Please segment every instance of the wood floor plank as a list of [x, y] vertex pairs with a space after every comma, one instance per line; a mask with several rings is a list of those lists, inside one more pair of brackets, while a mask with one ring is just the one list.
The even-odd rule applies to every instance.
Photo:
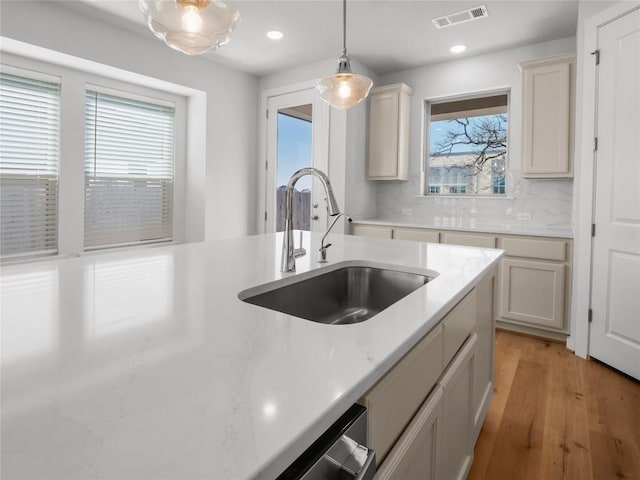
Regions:
[[472, 480], [533, 479], [593, 480], [640, 479], [640, 383], [596, 361], [580, 359], [562, 344], [502, 331], [496, 333], [496, 374], [493, 399], [474, 452], [474, 461], [468, 478]]
[[519, 359], [516, 373], [500, 424], [498, 435], [493, 448], [493, 453], [488, 466], [485, 478], [490, 479], [513, 478], [524, 480], [541, 478], [539, 474], [540, 469], [543, 437], [545, 400], [543, 384], [547, 373], [546, 367], [541, 363], [524, 359]]
[[629, 479], [640, 479], [640, 388], [636, 382], [620, 374], [613, 374], [611, 369], [596, 362], [590, 362], [587, 374], [589, 378], [589, 409], [590, 415], [589, 422], [591, 442], [594, 453], [592, 459], [594, 478]]
[[573, 358], [573, 353], [564, 348], [553, 348], [549, 364], [550, 370], [547, 407], [545, 414], [545, 422], [541, 474], [541, 478], [567, 480], [592, 478], [587, 406], [584, 388], [584, 378], [579, 368]]
[[506, 347], [507, 337], [498, 335], [495, 340], [497, 346], [495, 356], [495, 375], [492, 400], [475, 449], [474, 467], [469, 474], [468, 480], [482, 480], [486, 477], [486, 473], [498, 433], [512, 383], [515, 377], [520, 355], [520, 349]]

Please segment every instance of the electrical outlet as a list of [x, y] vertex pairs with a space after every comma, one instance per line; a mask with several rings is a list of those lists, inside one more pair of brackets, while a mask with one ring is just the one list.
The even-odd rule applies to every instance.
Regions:
[[402, 214], [405, 215], [409, 216], [412, 215], [412, 209], [410, 208], [403, 208], [402, 210]]
[[517, 220], [520, 221], [530, 221], [532, 217], [531, 214], [531, 213], [526, 212], [522, 212], [517, 214]]

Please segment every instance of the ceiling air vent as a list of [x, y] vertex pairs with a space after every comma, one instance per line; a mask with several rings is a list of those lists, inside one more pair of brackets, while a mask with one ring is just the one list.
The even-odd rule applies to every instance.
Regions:
[[475, 7], [433, 19], [432, 20], [433, 24], [439, 29], [466, 22], [483, 18], [488, 16], [487, 8], [482, 4], [481, 6]]

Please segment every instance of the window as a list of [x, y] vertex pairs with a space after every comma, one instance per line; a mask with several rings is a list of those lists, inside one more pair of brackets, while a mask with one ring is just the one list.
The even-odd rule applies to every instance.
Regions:
[[[195, 171], [204, 171], [204, 149], [190, 158], [186, 155], [188, 109], [185, 92], [192, 98], [204, 98], [204, 94], [182, 86], [107, 68], [109, 76], [100, 76], [90, 72], [6, 53], [0, 66], [0, 260], [4, 262], [45, 255], [77, 255], [94, 249], [162, 242], [180, 242], [186, 239], [185, 206], [189, 200], [197, 209], [202, 198], [201, 192], [186, 192], [187, 162], [191, 161]], [[200, 186], [200, 176], [194, 175], [193, 182]], [[203, 120], [206, 112], [193, 113]], [[201, 148], [205, 143], [193, 139]]]
[[505, 92], [482, 96], [461, 98], [428, 103], [428, 116], [427, 120], [429, 141], [427, 155], [423, 193], [431, 195], [453, 194], [458, 195], [489, 195], [497, 196], [506, 194], [505, 174], [507, 161], [508, 117], [508, 93]]
[[158, 241], [170, 241], [173, 233], [174, 124], [175, 108], [167, 103], [152, 102], [110, 94], [97, 89], [88, 89], [85, 96], [85, 249]]
[[26, 256], [57, 252], [58, 206], [58, 177], [60, 122], [60, 83], [58, 78], [14, 69], [3, 65], [0, 76], [0, 254], [4, 257]]

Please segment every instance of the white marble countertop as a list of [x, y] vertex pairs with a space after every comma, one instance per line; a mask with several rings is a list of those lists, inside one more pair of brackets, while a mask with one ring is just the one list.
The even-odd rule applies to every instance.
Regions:
[[562, 238], [573, 238], [573, 231], [569, 228], [532, 226], [508, 224], [483, 224], [466, 220], [460, 219], [450, 224], [439, 225], [435, 224], [406, 221], [395, 219], [354, 219], [352, 223], [361, 224], [411, 228], [418, 228], [438, 230], [444, 230], [465, 231], [482, 233], [505, 234], [531, 236], [538, 236]]
[[[1, 268], [2, 405], [2, 478], [126, 479], [272, 479], [280, 473], [424, 335], [460, 300], [500, 258], [501, 251], [444, 245], [384, 240], [331, 234], [330, 263], [346, 260], [362, 260], [434, 270], [440, 276], [364, 323], [336, 326], [319, 324], [244, 303], [236, 297], [241, 290], [288, 276], [279, 272], [281, 236], [265, 235], [232, 240], [103, 253], [62, 260], [46, 260]], [[321, 267], [316, 263], [320, 236], [304, 234], [308, 254], [297, 261], [298, 275]]]

